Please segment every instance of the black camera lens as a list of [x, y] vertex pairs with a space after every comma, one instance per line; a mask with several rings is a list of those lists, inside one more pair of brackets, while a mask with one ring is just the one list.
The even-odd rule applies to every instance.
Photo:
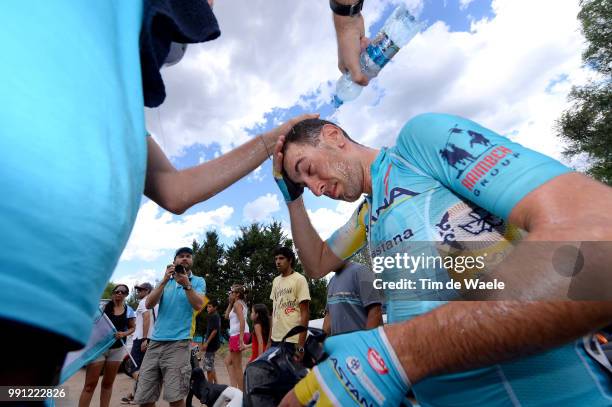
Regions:
[[186, 272], [185, 268], [181, 265], [176, 265], [174, 270], [176, 274], [177, 273], [184, 274]]

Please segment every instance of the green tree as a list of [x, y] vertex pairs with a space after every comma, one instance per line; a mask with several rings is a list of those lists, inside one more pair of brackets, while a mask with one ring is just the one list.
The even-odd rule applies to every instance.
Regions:
[[126, 304], [131, 307], [134, 311], [137, 309], [139, 302], [136, 291], [137, 290], [133, 289], [126, 300]]
[[578, 17], [588, 45], [582, 56], [584, 64], [598, 73], [598, 77], [583, 86], [574, 86], [569, 95], [569, 99], [573, 104], [569, 109], [565, 111], [556, 123], [556, 130], [559, 136], [568, 143], [568, 147], [563, 152], [568, 157], [573, 157], [585, 154], [589, 157], [590, 166], [586, 173], [605, 183], [612, 186], [612, 0], [582, 0], [580, 4], [581, 8]]
[[[225, 251], [223, 246], [219, 242], [219, 237], [216, 231], [208, 231], [204, 242], [200, 247], [194, 239], [193, 245], [194, 255], [192, 271], [195, 275], [203, 277], [206, 282], [206, 288], [208, 300], [215, 299], [220, 302], [226, 295], [220, 267], [223, 262], [223, 258]], [[196, 318], [196, 333], [203, 335], [206, 329], [206, 321], [207, 313], [203, 310]]]
[[112, 292], [116, 284], [115, 282], [109, 281], [106, 286], [100, 297], [102, 299], [111, 299], [112, 297]]

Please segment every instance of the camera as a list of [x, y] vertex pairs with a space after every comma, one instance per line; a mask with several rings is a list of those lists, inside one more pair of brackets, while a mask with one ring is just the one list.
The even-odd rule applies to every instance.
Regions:
[[176, 273], [185, 274], [186, 272], [185, 268], [181, 265], [176, 265], [174, 269], [175, 274]]

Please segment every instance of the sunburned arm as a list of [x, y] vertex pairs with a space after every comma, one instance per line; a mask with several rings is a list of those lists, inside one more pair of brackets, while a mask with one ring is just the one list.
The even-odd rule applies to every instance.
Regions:
[[315, 115], [302, 115], [288, 121], [282, 125], [249, 141], [225, 154], [215, 159], [184, 170], [177, 170], [172, 164], [152, 137], [147, 137], [147, 145], [148, 155], [145, 188], [145, 195], [165, 209], [176, 214], [180, 214], [195, 204], [207, 200], [255, 169], [267, 158], [272, 151], [279, 136], [286, 133], [294, 124], [307, 118], [317, 117]]
[[367, 314], [366, 329], [371, 329], [383, 325], [382, 310], [382, 306], [379, 304], [371, 304], [367, 309]]
[[326, 243], [320, 237], [312, 225], [304, 206], [302, 197], [288, 204], [292, 233], [298, 254], [303, 266], [305, 274], [312, 278], [320, 278], [337, 269], [343, 264], [343, 260], [337, 257]]
[[[299, 303], [300, 310], [300, 320], [301, 320], [300, 324], [305, 327], [308, 327], [308, 324], [310, 317], [309, 307], [310, 301], [306, 300]], [[305, 343], [307, 333], [306, 331], [299, 334], [298, 345], [301, 347], [303, 347]]]
[[[612, 211], [605, 208], [612, 208], [612, 189], [581, 174], [569, 173], [555, 178], [537, 188], [523, 198], [510, 213], [509, 222], [530, 232], [527, 236], [487, 278], [498, 278], [506, 284], [505, 290], [493, 290], [487, 293], [487, 299], [556, 300], [579, 299], [598, 300], [611, 300], [610, 279], [604, 274], [612, 260], [612, 227]], [[567, 253], [567, 247], [579, 248], [583, 262], [578, 274], [571, 278], [558, 267], [574, 267], [578, 258], [568, 255], [564, 260], [560, 253]]]
[[143, 338], [149, 338], [149, 334], [150, 322], [151, 317], [150, 315], [152, 311], [147, 311], [143, 313], [143, 330], [142, 332]]
[[322, 330], [326, 333], [327, 337], [331, 335], [331, 328], [330, 315], [328, 311], [325, 315], [322, 326]]
[[384, 326], [385, 332], [412, 384], [429, 376], [466, 370], [493, 364], [535, 353], [573, 340], [596, 328], [609, 324], [612, 319], [612, 302], [517, 302], [505, 301], [501, 302], [457, 302], [447, 304], [407, 322]]

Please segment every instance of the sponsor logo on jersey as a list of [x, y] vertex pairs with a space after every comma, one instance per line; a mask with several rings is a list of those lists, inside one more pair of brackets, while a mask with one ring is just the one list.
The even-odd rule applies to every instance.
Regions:
[[373, 407], [379, 404], [371, 400], [369, 400], [351, 380], [349, 376], [345, 371], [340, 365], [338, 359], [331, 357], [330, 358], [334, 371], [340, 380], [342, 385], [345, 389], [358, 404], [362, 406]]
[[460, 183], [470, 191], [473, 191], [474, 188], [479, 181], [488, 175], [494, 176], [498, 174], [500, 169], [493, 169], [500, 161], [502, 165], [506, 166], [510, 164], [510, 160], [505, 157], [514, 155], [516, 157], [518, 156], [509, 148], [503, 146], [499, 146], [494, 148], [479, 161], [474, 166], [465, 176]]
[[459, 227], [469, 233], [475, 235], [479, 235], [484, 232], [491, 232], [497, 227], [503, 225], [503, 220], [496, 216], [481, 208], [477, 208], [469, 214], [470, 218], [473, 219], [472, 221], [464, 224], [460, 224]]
[[352, 374], [354, 375], [358, 375], [361, 371], [361, 365], [359, 359], [353, 356], [349, 356], [348, 358], [347, 356], [346, 363], [347, 367]]
[[368, 363], [377, 373], [382, 374], [387, 374], [389, 371], [386, 365], [384, 360], [376, 350], [372, 348], [369, 348], [367, 353], [368, 357]]
[[405, 188], [399, 187], [393, 187], [390, 192], [388, 198], [386, 195], [381, 206], [378, 207], [375, 212], [371, 216], [371, 220], [373, 224], [379, 219], [381, 212], [383, 212], [394, 205], [399, 199], [404, 198], [408, 198], [413, 197], [420, 194]]

